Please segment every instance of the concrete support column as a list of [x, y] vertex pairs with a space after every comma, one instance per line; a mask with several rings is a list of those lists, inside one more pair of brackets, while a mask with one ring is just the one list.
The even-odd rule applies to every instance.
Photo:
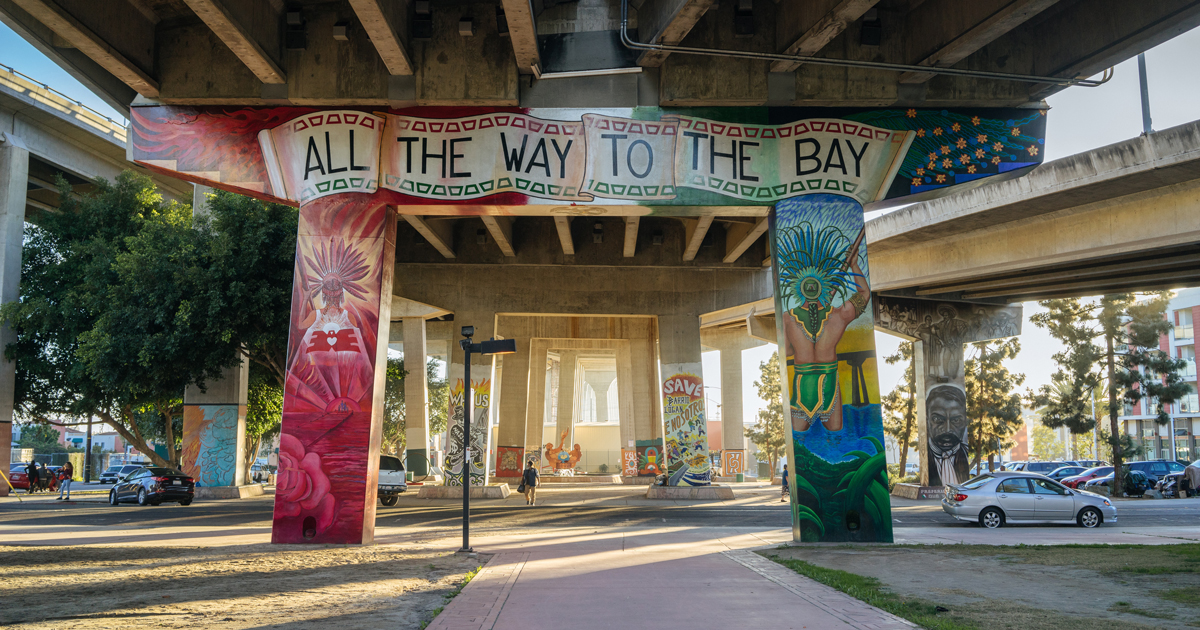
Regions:
[[592, 389], [595, 394], [595, 421], [599, 423], [606, 423], [611, 421], [609, 416], [608, 399], [610, 390], [617, 380], [616, 372], [584, 371], [584, 380]]
[[550, 372], [548, 368], [548, 343], [543, 340], [530, 345], [528, 380], [528, 395], [526, 408], [524, 450], [523, 461], [535, 460], [535, 467], [541, 467], [541, 452], [545, 420], [547, 416], [550, 378]]
[[[460, 342], [463, 338], [460, 333], [462, 326], [473, 326], [475, 331], [472, 341], [478, 343], [492, 338], [495, 330], [495, 314], [490, 312], [466, 312], [455, 314], [455, 323], [450, 345], [450, 362], [448, 372], [449, 396], [448, 425], [448, 441], [446, 448], [445, 485], [464, 486], [463, 414], [465, 410], [464, 355]], [[494, 376], [494, 356], [477, 354], [472, 356], [471, 386], [474, 394], [470, 441], [471, 459], [469, 470], [471, 485], [483, 485], [487, 484], [491, 430], [491, 389]]]
[[[518, 477], [524, 468], [524, 457], [528, 428], [528, 411], [531, 371], [531, 339], [526, 335], [514, 336], [516, 353], [504, 356], [504, 372], [500, 382], [501, 392], [498, 411], [499, 425], [497, 431], [496, 460], [496, 475], [502, 477]], [[539, 376], [544, 374], [540, 371], [536, 371]]]
[[659, 351], [661, 365], [664, 445], [670, 485], [709, 485], [711, 478], [703, 386], [700, 331], [698, 314], [684, 313], [659, 317]]
[[406, 462], [408, 471], [412, 473], [415, 479], [429, 474], [429, 437], [428, 386], [426, 368], [427, 346], [426, 325], [424, 317], [407, 317], [402, 320], [405, 366], [408, 373], [405, 379]]
[[554, 443], [555, 447], [569, 450], [573, 441], [572, 433], [576, 419], [577, 375], [578, 352], [563, 349], [560, 353], [560, 365], [557, 407], [557, 427]]
[[[0, 304], [18, 300], [23, 240], [24, 217], [28, 179], [29, 154], [23, 143], [16, 137], [9, 134], [0, 133], [0, 244], [3, 248], [3, 253], [0, 257]], [[10, 466], [10, 451], [12, 444], [12, 426], [14, 405], [15, 363], [0, 356], [0, 470], [7, 477]], [[5, 324], [0, 330], [0, 349], [15, 341], [15, 333]], [[0, 483], [0, 497], [9, 495], [9, 488], [7, 483]]]
[[[206, 384], [206, 391], [191, 385], [184, 392], [184, 403], [181, 466], [184, 472], [195, 479], [199, 487], [230, 487], [246, 483], [246, 426], [249, 365], [244, 359], [240, 364], [223, 370], [221, 378]], [[195, 184], [192, 207], [194, 216], [206, 215], [212, 188]]]
[[742, 348], [738, 346], [720, 349], [721, 389], [722, 468], [724, 475], [729, 476], [745, 472], [744, 431], [742, 381]]

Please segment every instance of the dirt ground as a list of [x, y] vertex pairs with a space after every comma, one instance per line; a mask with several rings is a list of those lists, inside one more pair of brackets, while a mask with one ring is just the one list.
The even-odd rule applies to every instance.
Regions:
[[1085, 547], [1001, 547], [974, 545], [933, 546], [788, 548], [761, 552], [878, 579], [894, 593], [947, 607], [946, 615], [968, 627], [1025, 630], [1050, 630], [1062, 628], [1119, 629], [1127, 630], [1157, 628], [1182, 629], [1200, 627], [1200, 545]]
[[247, 628], [417, 628], [429, 620], [467, 573], [488, 560], [485, 556], [470, 558], [444, 552], [406, 550], [398, 546], [292, 548], [265, 544], [203, 548], [103, 547], [0, 547], [0, 627], [25, 629], [180, 628], [242, 629]]

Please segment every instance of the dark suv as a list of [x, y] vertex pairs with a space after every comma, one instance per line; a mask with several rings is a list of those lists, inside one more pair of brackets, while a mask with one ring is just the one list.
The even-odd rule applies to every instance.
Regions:
[[1149, 479], [1152, 484], [1171, 473], [1179, 473], [1185, 471], [1185, 466], [1175, 461], [1163, 460], [1153, 460], [1151, 461], [1144, 461], [1130, 462], [1125, 465], [1130, 470], [1139, 471], [1145, 474]]

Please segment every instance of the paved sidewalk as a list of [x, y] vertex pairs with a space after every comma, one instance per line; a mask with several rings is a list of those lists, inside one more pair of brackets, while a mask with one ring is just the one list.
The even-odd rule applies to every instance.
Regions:
[[730, 528], [628, 528], [621, 531], [580, 530], [482, 539], [473, 543], [477, 551], [497, 555], [429, 627], [438, 630], [551, 630], [568, 625], [574, 630], [607, 630], [624, 627], [817, 629], [826, 630], [879, 629], [909, 630], [913, 624], [799, 575], [747, 550], [783, 540], [776, 531], [773, 536]]

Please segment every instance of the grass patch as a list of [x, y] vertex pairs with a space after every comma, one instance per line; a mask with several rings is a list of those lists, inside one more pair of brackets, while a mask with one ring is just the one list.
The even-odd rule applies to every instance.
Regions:
[[1174, 619], [1175, 615], [1168, 613], [1164, 613], [1135, 608], [1130, 603], [1118, 601], [1108, 608], [1108, 611], [1125, 613], [1159, 619]]
[[466, 585], [481, 571], [483, 565], [481, 565], [466, 573], [462, 581], [451, 591], [446, 594], [442, 605], [433, 610], [429, 618], [422, 622], [419, 629], [424, 630], [436, 617], [442, 613], [446, 605], [461, 592]]
[[880, 609], [913, 622], [924, 628], [932, 630], [975, 630], [979, 627], [938, 613], [936, 604], [913, 598], [907, 598], [886, 590], [879, 580], [839, 570], [826, 568], [799, 560], [781, 558], [777, 556], [767, 556], [772, 560], [789, 568], [804, 576], [832, 587]]
[[1162, 599], [1191, 606], [1200, 606], [1200, 587], [1192, 586], [1162, 591], [1155, 592], [1156, 596]]
[[[1184, 573], [1200, 573], [1200, 544], [1187, 544], [1146, 546], [1142, 545], [1107, 545], [1097, 544], [997, 546], [989, 545], [944, 545], [957, 555], [992, 556], [1011, 562], [1049, 566], [1070, 566], [1093, 570], [1103, 574], [1126, 573], [1153, 575]], [[908, 548], [928, 550], [943, 547], [936, 545], [896, 545], [892, 548]]]

